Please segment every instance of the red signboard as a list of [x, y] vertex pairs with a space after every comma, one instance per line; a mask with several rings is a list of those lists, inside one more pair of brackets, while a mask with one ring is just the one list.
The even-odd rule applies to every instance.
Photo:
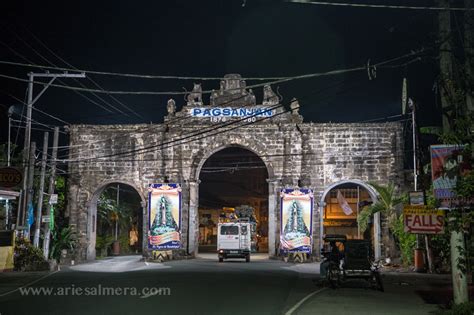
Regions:
[[417, 234], [439, 234], [444, 233], [444, 226], [445, 220], [444, 211], [430, 208], [426, 206], [405, 206], [403, 210], [404, 218], [404, 222], [405, 232]]
[[22, 173], [18, 170], [16, 168], [10, 167], [4, 167], [0, 168], [0, 187], [9, 188], [14, 187], [22, 183]]

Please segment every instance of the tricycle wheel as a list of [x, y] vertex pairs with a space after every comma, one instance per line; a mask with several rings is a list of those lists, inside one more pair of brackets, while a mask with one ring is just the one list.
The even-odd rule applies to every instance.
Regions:
[[334, 264], [330, 264], [327, 273], [327, 279], [330, 286], [334, 289], [338, 287], [340, 282], [340, 274], [338, 266], [337, 266]]
[[381, 275], [377, 272], [376, 274], [375, 272], [375, 276], [378, 290], [381, 290], [379, 291], [384, 292], [384, 288]]

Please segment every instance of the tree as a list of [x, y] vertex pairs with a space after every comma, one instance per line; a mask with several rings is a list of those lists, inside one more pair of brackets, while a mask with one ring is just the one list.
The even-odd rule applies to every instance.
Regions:
[[118, 230], [120, 226], [122, 228], [128, 226], [131, 211], [130, 207], [124, 202], [117, 204], [116, 200], [109, 198], [107, 194], [102, 194], [99, 198], [97, 210], [98, 210], [98, 217], [101, 223], [101, 227], [106, 230], [112, 227], [114, 228], [114, 239], [117, 240], [118, 238]]
[[392, 232], [396, 230], [398, 217], [397, 208], [403, 201], [403, 198], [396, 194], [394, 185], [390, 184], [387, 186], [383, 186], [371, 183], [373, 184], [370, 184], [374, 187], [378, 194], [378, 201], [369, 206], [364, 207], [357, 218], [360, 230], [363, 232], [367, 229], [370, 218], [376, 213], [380, 213], [387, 218], [389, 228]]

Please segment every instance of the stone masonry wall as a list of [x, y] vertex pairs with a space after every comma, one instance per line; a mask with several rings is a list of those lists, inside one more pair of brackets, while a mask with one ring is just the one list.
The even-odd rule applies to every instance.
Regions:
[[[250, 150], [259, 155], [267, 166], [270, 179], [276, 182], [275, 188], [277, 192], [283, 187], [299, 185], [314, 189], [316, 202], [326, 187], [339, 181], [355, 179], [367, 182], [384, 183], [391, 182], [400, 183], [403, 157], [401, 133], [401, 126], [396, 123], [372, 124], [312, 124], [300, 123], [297, 128], [295, 123], [280, 124], [270, 121], [266, 123], [260, 123], [181, 144], [171, 141], [201, 130], [201, 125], [120, 125], [102, 126], [76, 125], [71, 127], [70, 174], [68, 209], [71, 223], [76, 225], [81, 236], [82, 248], [80, 256], [85, 257], [84, 249], [89, 241], [87, 237], [88, 225], [88, 208], [107, 184], [116, 182], [132, 185], [146, 202], [148, 184], [165, 181], [165, 176], [171, 182], [181, 183], [183, 187], [182, 231], [183, 242], [187, 241], [189, 204], [189, 183], [198, 181], [199, 170], [206, 159], [219, 150], [231, 146], [240, 146]], [[318, 249], [319, 221], [319, 212], [314, 210], [314, 246]], [[275, 216], [276, 246], [279, 238], [279, 197], [273, 196], [276, 200]], [[144, 147], [153, 147], [145, 152], [133, 151]], [[120, 152], [126, 153], [120, 156], [112, 156]], [[382, 232], [386, 237], [387, 231]], [[319, 210], [316, 204], [314, 209]]]

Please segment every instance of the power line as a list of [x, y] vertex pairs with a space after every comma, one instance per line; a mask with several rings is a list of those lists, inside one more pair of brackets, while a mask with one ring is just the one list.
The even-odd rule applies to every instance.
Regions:
[[[293, 109], [289, 109], [279, 113], [277, 113], [273, 116], [261, 118], [253, 122], [249, 122], [239, 125], [220, 131], [210, 134], [205, 134], [213, 131], [236, 124], [243, 121], [247, 118], [234, 121], [216, 127], [209, 130], [197, 132], [197, 133], [180, 138], [154, 145], [132, 150], [111, 154], [83, 159], [76, 159], [62, 160], [61, 162], [81, 161], [90, 160], [95, 160], [103, 158], [110, 158], [116, 156], [128, 156], [132, 154], [142, 154], [147, 153], [159, 147], [162, 149], [164, 149], [178, 145], [181, 145], [193, 141], [201, 140], [201, 139], [212, 136], [215, 136], [222, 133], [231, 131], [239, 128], [257, 123], [286, 113]], [[275, 107], [281, 107], [284, 105], [280, 103]], [[314, 93], [311, 93], [300, 99], [307, 97]], [[298, 110], [299, 108], [302, 106], [298, 106]], [[200, 136], [197, 138], [193, 137]], [[254, 118], [256, 115], [253, 115]]]
[[[188, 134], [183, 137], [179, 139], [174, 139], [167, 142], [162, 142], [158, 144], [150, 146], [145, 147], [140, 149], [136, 149], [128, 152], [122, 152], [121, 154], [129, 155], [135, 153], [146, 153], [151, 151], [149, 150], [159, 147], [162, 149], [165, 149], [171, 146], [163, 147], [163, 146], [167, 144], [174, 146], [173, 143], [195, 137], [221, 128], [247, 120], [247, 117], [237, 120], [233, 121], [216, 126], [211, 126], [210, 128], [196, 132]], [[185, 142], [181, 142], [174, 145], [180, 145], [192, 141], [199, 140], [206, 137], [204, 136], [197, 139], [192, 139]], [[285, 106], [279, 102], [278, 104], [268, 110], [271, 110]], [[75, 155], [84, 155], [84, 152], [79, 152]], [[228, 130], [223, 131], [226, 132], [237, 128], [232, 128]], [[76, 158], [63, 160], [65, 161], [69, 161]], [[283, 114], [289, 111], [289, 110], [280, 113]], [[220, 132], [212, 134], [213, 135], [220, 134]], [[244, 126], [249, 124], [245, 124], [236, 127]], [[90, 153], [92, 154], [92, 151], [96, 151], [91, 149]], [[315, 94], [313, 92], [308, 95]], [[255, 117], [255, 115], [249, 117]], [[255, 122], [263, 121], [261, 120]], [[278, 116], [278, 114], [274, 116]]]
[[[133, 78], [150, 79], [162, 79], [185, 80], [199, 80], [203, 81], [210, 80], [223, 80], [223, 77], [204, 77], [182, 76], [174, 76], [152, 75], [144, 74], [146, 75], [138, 74], [122, 73], [101, 71], [85, 70], [74, 68], [54, 67], [35, 64], [30, 62], [29, 64], [22, 63], [9, 61], [1, 61], [0, 63], [4, 64], [20, 66], [26, 67], [41, 68], [53, 70], [64, 71], [76, 71], [91, 74], [111, 76], [129, 77]], [[279, 76], [277, 77], [251, 77], [241, 78], [242, 80], [255, 81], [259, 81], [278, 80], [288, 78], [288, 76]]]
[[[80, 147], [89, 146], [90, 144], [116, 140], [122, 138], [127, 137], [127, 135], [115, 135], [105, 139], [101, 139], [97, 140], [91, 142], [78, 145], [68, 146], [62, 146], [60, 150], [65, 150], [71, 147], [75, 148]], [[173, 124], [181, 121], [193, 119], [195, 117], [189, 116], [183, 116], [181, 117], [174, 118], [165, 122], [165, 125]], [[319, 92], [325, 92], [329, 89], [340, 85], [346, 82], [343, 80], [341, 81], [327, 86], [320, 89]], [[233, 98], [219, 105], [222, 106], [243, 98], [247, 96], [246, 95], [242, 95], [235, 98]], [[142, 132], [151, 129], [156, 128], [156, 125], [152, 125], [138, 131]], [[83, 154], [83, 152], [78, 152], [76, 155]], [[90, 152], [95, 151], [94, 149], [89, 149]], [[215, 125], [211, 127], [211, 129], [215, 127]], [[247, 106], [252, 106], [251, 104]], [[68, 157], [71, 158], [71, 155]]]
[[375, 8], [398, 9], [422, 10], [441, 11], [473, 11], [473, 8], [453, 7], [443, 7], [421, 6], [413, 6], [395, 5], [377, 4], [355, 3], [330, 2], [317, 1], [298, 0], [286, 0], [286, 2], [308, 4], [316, 5], [335, 6], [353, 7], [366, 8]]
[[[75, 148], [89, 146], [92, 144], [97, 143], [110, 141], [114, 141], [128, 136], [125, 135], [115, 135], [104, 139], [100, 139], [87, 143], [76, 145], [68, 146], [70, 145], [58, 147], [61, 150], [66, 150], [69, 148]], [[178, 122], [192, 119], [195, 117], [189, 116], [183, 116], [179, 117], [173, 118], [165, 122], [165, 125], [173, 124]], [[243, 98], [247, 97], [247, 95], [241, 95], [237, 97], [224, 102], [225, 103], [219, 104], [222, 106], [226, 105]], [[151, 129], [156, 129], [158, 125], [147, 125], [147, 127], [139, 130], [134, 130], [138, 132], [143, 132], [147, 131]], [[94, 149], [90, 149], [89, 151], [94, 151]], [[247, 105], [250, 106], [252, 105]]]
[[[185, 95], [190, 93], [187, 91], [184, 92], [180, 91], [117, 91], [112, 91], [92, 89], [66, 85], [53, 84], [49, 84], [49, 86], [71, 90], [87, 92], [93, 93], [114, 94], [125, 95], [123, 94], [138, 95]], [[273, 81], [248, 86], [245, 88], [250, 88], [263, 87], [264, 85], [282, 83], [297, 80], [326, 76], [334, 75], [358, 71], [366, 70], [366, 66], [361, 66], [363, 67], [358, 67], [347, 69], [330, 71], [326, 72], [309, 74], [286, 78], [284, 79]], [[1, 74], [0, 73], [0, 77], [7, 79], [23, 82], [27, 82], [29, 80], [7, 75]], [[212, 90], [206, 90], [201, 92], [204, 94], [209, 94], [213, 92]], [[47, 83], [39, 82], [35, 81], [34, 84], [47, 85]], [[0, 65], [2, 62], [0, 60]]]
[[[361, 67], [358, 67], [315, 73], [301, 75], [283, 78], [268, 82], [251, 85], [245, 88], [251, 88], [262, 87], [269, 84], [277, 84], [297, 80], [328, 76], [365, 70], [367, 70], [366, 65]], [[180, 91], [111, 91], [83, 88], [65, 85], [51, 84], [49, 86], [72, 90], [95, 93], [118, 94], [143, 95], [184, 95], [190, 93], [187, 91], [184, 92]], [[416, 55], [424, 51], [424, 49], [419, 49], [421, 50], [411, 52], [407, 54], [372, 65], [372, 67], [379, 67], [401, 59]], [[0, 77], [23, 82], [28, 82], [28, 80], [16, 77], [0, 74]], [[206, 90], [201, 92], [204, 94], [211, 94], [213, 90]], [[3, 61], [0, 60], [0, 64], [12, 64], [11, 62]], [[38, 82], [34, 83], [45, 85], [48, 83]], [[26, 64], [16, 63], [18, 65], [24, 65]]]
[[[45, 62], [50, 65], [56, 67], [56, 64], [55, 64], [45, 57], [40, 53], [31, 45], [14, 31], [10, 29], [9, 29], [20, 41], [30, 49]], [[92, 93], [95, 97], [118, 112], [122, 114], [128, 115], [102, 98], [102, 97], [94, 93]], [[88, 88], [83, 83], [76, 79], [72, 79], [83, 88]], [[58, 79], [59, 82], [64, 85], [65, 84], [62, 80]], [[97, 87], [103, 90], [100, 86], [97, 85]]]
[[[72, 124], [60, 118], [50, 114], [37, 108], [36, 109], [33, 105], [32, 109], [49, 117], [56, 120], [66, 124], [66, 125], [70, 125]], [[27, 104], [19, 98], [7, 92], [0, 89], [0, 92], [8, 96], [26, 106], [27, 106]]]
[[[411, 151], [413, 150], [405, 150], [398, 154], [390, 154], [392, 153], [384, 154], [380, 153], [376, 155], [373, 155], [369, 160], [366, 155], [360, 155], [360, 157], [364, 157], [366, 160], [373, 161], [389, 160], [395, 158], [402, 158], [405, 156], [405, 152]], [[257, 155], [260, 158], [274, 158], [299, 157], [303, 155], [321, 156], [320, 152], [316, 152], [310, 153], [306, 152], [304, 153], [278, 154]], [[133, 159], [129, 160], [115, 160], [111, 162], [117, 163], [111, 168], [120, 169], [118, 168], [130, 169], [131, 166], [123, 163], [138, 162], [151, 162], [160, 161], [162, 160], [152, 159], [138, 160]], [[317, 161], [313, 160], [305, 161], [300, 160], [296, 162], [298, 162], [301, 168], [315, 167], [316, 166], [326, 165], [328, 164], [322, 161]], [[78, 171], [68, 171], [60, 170], [65, 175], [69, 175], [84, 174], [88, 170]], [[183, 169], [179, 167], [172, 167], [166, 167], [166, 171], [179, 171]], [[171, 159], [166, 159], [166, 161], [180, 161], [193, 160], [191, 159], [179, 159], [175, 160]], [[111, 161], [96, 161], [93, 163], [110, 163]], [[246, 166], [237, 167], [242, 170], [246, 169]], [[276, 160], [272, 159], [270, 162], [283, 161], [281, 160]], [[268, 168], [263, 160], [262, 161], [265, 168]], [[253, 169], [258, 167], [250, 166], [249, 169]], [[204, 167], [200, 169], [213, 170], [208, 168]], [[226, 169], [235, 169], [235, 167], [229, 167]], [[85, 163], [82, 161], [78, 163]], [[259, 167], [260, 169], [260, 165], [255, 165]], [[362, 165], [366, 165], [363, 162]], [[221, 168], [225, 170], [225, 167]]]
[[[87, 96], [82, 93], [78, 91], [74, 90], [74, 92], [93, 104], [97, 106], [110, 113], [114, 113], [111, 110], [96, 102]], [[7, 44], [4, 42], [0, 41], [0, 45], [1, 43], [3, 45], [17, 56], [26, 61], [31, 63], [31, 61], [27, 58], [19, 53]], [[43, 70], [47, 69], [50, 67], [41, 66], [37, 67]], [[45, 83], [40, 82], [36, 82], [34, 83], [46, 85]], [[21, 80], [24, 82], [30, 82], [27, 80]], [[61, 80], [58, 81], [62, 82]]]
[[[48, 46], [33, 33], [25, 27], [25, 28], [35, 40], [39, 43], [50, 53], [65, 64], [70, 67], [77, 70], [77, 68], [72, 65], [62, 58], [48, 47]], [[131, 112], [139, 118], [144, 118], [141, 115], [129, 107], [112, 95], [109, 95], [109, 97], [124, 108]], [[102, 89], [100, 90], [104, 90], [97, 82], [88, 76], [87, 75], [87, 79], [93, 83], [96, 87]], [[95, 94], [96, 97], [104, 102], [109, 105], [106, 101], [96, 95]], [[84, 86], [81, 82], [79, 82], [81, 86], [85, 87]], [[54, 64], [50, 62], [53, 66], [58, 66]], [[75, 81], [78, 82], [78, 80]]]
[[[126, 137], [128, 137], [128, 135], [117, 135], [109, 138], [97, 140], [90, 143], [87, 143], [79, 145], [75, 145], [74, 147], [83, 146], [89, 146], [91, 143], [95, 143], [115, 140]], [[334, 84], [332, 84], [328, 86], [322, 88], [317, 92], [325, 92], [329, 89], [337, 86], [345, 82], [345, 80], [344, 80]], [[168, 121], [167, 120], [166, 124], [172, 124], [177, 122], [181, 120], [189, 120], [194, 118], [196, 117], [188, 116], [184, 116], [179, 119]], [[236, 98], [234, 98], [220, 105], [222, 106], [247, 96], [245, 94], [244, 96], [240, 96]], [[146, 131], [146, 129], [153, 128], [157, 128], [154, 126], [150, 126], [150, 127], [144, 129], [139, 131]], [[215, 128], [216, 125], [214, 125], [209, 128], [211, 129]], [[94, 149], [90, 149], [89, 152], [95, 151]], [[77, 154], [82, 154], [85, 152], [79, 152]], [[246, 118], [241, 119], [245, 121]], [[194, 132], [192, 132], [188, 134], [192, 134]], [[68, 157], [71, 158], [71, 156]]]

